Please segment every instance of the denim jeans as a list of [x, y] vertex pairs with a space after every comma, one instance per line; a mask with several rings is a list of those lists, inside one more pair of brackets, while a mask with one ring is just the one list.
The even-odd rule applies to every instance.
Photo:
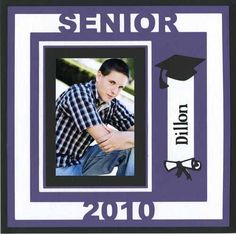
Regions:
[[118, 166], [117, 176], [134, 176], [134, 153], [132, 149], [122, 150], [117, 150], [107, 153], [103, 152], [98, 145], [94, 145], [89, 147], [88, 148], [83, 156], [80, 161], [80, 164], [71, 166], [56, 168], [56, 176], [95, 176], [99, 175], [108, 174], [112, 171], [114, 167]]

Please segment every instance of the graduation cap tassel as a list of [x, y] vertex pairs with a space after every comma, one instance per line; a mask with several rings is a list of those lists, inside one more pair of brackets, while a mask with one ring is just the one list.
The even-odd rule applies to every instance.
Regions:
[[163, 89], [167, 88], [169, 86], [163, 79], [163, 70], [165, 69], [161, 69], [160, 72], [159, 83], [160, 81], [160, 88]]

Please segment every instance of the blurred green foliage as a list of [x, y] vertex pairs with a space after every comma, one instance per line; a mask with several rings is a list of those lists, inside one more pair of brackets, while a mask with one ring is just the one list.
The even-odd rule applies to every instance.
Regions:
[[57, 59], [56, 62], [56, 78], [60, 80], [70, 86], [76, 83], [84, 83], [89, 81], [93, 79], [95, 79], [95, 75], [93, 71], [90, 71], [82, 66], [83, 65], [80, 65], [72, 59]]
[[[85, 66], [78, 61], [77, 61], [72, 58], [62, 58], [56, 60], [56, 78], [60, 80], [70, 86], [76, 83], [84, 83], [89, 81], [93, 79], [95, 79], [97, 71], [92, 68]], [[124, 90], [132, 95], [134, 95], [134, 59], [130, 58], [122, 58], [128, 65], [130, 69], [130, 78], [131, 76], [129, 83], [125, 88]], [[102, 63], [102, 62], [106, 60], [108, 58], [96, 58], [97, 61]]]

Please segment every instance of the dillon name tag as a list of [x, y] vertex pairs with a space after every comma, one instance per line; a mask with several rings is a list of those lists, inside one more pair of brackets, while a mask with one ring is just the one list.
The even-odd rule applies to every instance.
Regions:
[[188, 144], [188, 104], [184, 104], [186, 105], [180, 105], [179, 107], [179, 111], [178, 122], [174, 122], [173, 125], [173, 130], [175, 131], [176, 139], [176, 145], [181, 144]]
[[182, 161], [194, 157], [194, 79], [192, 78], [184, 82], [168, 79], [168, 85], [169, 83], [168, 92], [168, 138], [168, 161]]
[[[168, 171], [177, 169], [176, 177], [180, 177], [184, 173], [188, 179], [193, 180], [187, 169], [200, 170], [201, 165], [199, 161], [195, 160], [194, 143], [194, 76], [197, 72], [193, 68], [205, 60], [204, 59], [178, 55], [174, 55], [155, 66], [161, 68], [160, 73], [160, 89], [167, 89], [167, 114], [168, 148], [167, 159], [164, 163], [165, 167]], [[163, 70], [166, 70], [166, 77], [163, 77]]]

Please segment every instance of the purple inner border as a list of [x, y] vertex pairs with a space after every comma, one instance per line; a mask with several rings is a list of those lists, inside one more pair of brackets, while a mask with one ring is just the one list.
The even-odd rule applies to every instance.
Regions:
[[[83, 226], [91, 226], [90, 222], [85, 220], [81, 222], [79, 221], [63, 221], [65, 222], [57, 221], [14, 221], [14, 178], [12, 172], [12, 168], [14, 168], [14, 102], [12, 92], [11, 92], [14, 88], [14, 72], [11, 67], [14, 63], [14, 23], [12, 15], [16, 12], [27, 13], [27, 12], [34, 13], [34, 9], [38, 14], [41, 10], [44, 13], [49, 13], [58, 12], [57, 8], [21, 8], [13, 7], [9, 13], [9, 37], [8, 42], [10, 46], [8, 46], [8, 72], [9, 76], [8, 81], [8, 135], [8, 195], [8, 220], [10, 226], [24, 226], [28, 227], [47, 226], [76, 226], [74, 227]], [[228, 226], [229, 204], [229, 157], [225, 158], [224, 187], [224, 220], [214, 221], [207, 220], [199, 221], [200, 220], [194, 221], [191, 220], [187, 221], [154, 221], [142, 223], [138, 221], [132, 221], [132, 223], [125, 221], [117, 222], [116, 225], [133, 226], [152, 226], [156, 227], [167, 226], [221, 226]], [[224, 134], [225, 138], [224, 152], [228, 157], [230, 154], [230, 134], [229, 136], [230, 127], [229, 102], [230, 104], [229, 85], [229, 53], [227, 43], [224, 43], [224, 105], [225, 109], [224, 116], [224, 121], [225, 130]], [[158, 7], [158, 11], [160, 8], [164, 14], [165, 11], [186, 12], [223, 12], [224, 28], [223, 37], [226, 42], [228, 42], [228, 8], [226, 7]], [[113, 221], [104, 223], [105, 226], [115, 226]], [[101, 222], [93, 222], [94, 226], [98, 225], [101, 226]], [[153, 92], [154, 91], [155, 80], [153, 81]], [[144, 8], [149, 11], [149, 10], [154, 8]], [[74, 8], [67, 8], [71, 10], [74, 11]], [[101, 8], [106, 11], [105, 7]], [[127, 6], [126, 11], [129, 10]], [[119, 8], [115, 9], [119, 11]], [[145, 36], [142, 40], [145, 40]], [[141, 202], [144, 199], [140, 199]]]
[[[195, 119], [202, 124], [195, 124], [195, 137], [198, 141], [195, 142], [195, 154], [203, 156], [201, 160], [205, 168], [199, 172], [193, 173], [195, 177], [193, 182], [189, 183], [185, 178], [177, 181], [173, 173], [166, 173], [162, 163], [166, 159], [165, 156], [168, 153], [165, 151], [167, 147], [157, 147], [162, 150], [158, 162], [153, 155], [153, 164], [157, 166], [159, 173], [158, 177], [153, 174], [153, 179], [158, 181], [153, 183], [159, 186], [153, 186], [153, 190], [158, 200], [163, 201], [186, 201], [190, 200], [197, 201], [206, 201], [206, 180], [201, 178], [206, 178], [206, 152], [206, 115], [203, 113], [206, 113], [206, 79], [199, 79], [206, 76], [201, 70], [206, 70], [204, 66], [204, 69], [200, 69], [198, 76], [196, 75], [195, 82], [195, 95], [201, 93], [200, 97], [195, 98]], [[38, 41], [57, 40], [65, 40], [69, 38], [67, 37], [56, 34], [32, 34], [32, 48], [31, 52], [32, 58], [32, 65], [31, 74], [33, 78], [31, 84], [31, 97], [32, 103], [31, 107], [32, 119], [31, 117], [32, 125], [32, 140], [31, 153], [32, 157], [31, 164], [31, 197], [32, 201], [63, 201], [68, 198], [71, 201], [78, 201], [80, 196], [83, 197], [83, 195], [77, 196], [81, 193], [60, 193], [59, 198], [56, 193], [38, 193], [38, 136], [37, 138], [38, 130], [36, 127], [38, 123], [38, 105], [34, 105], [38, 102], [38, 76], [34, 74], [38, 74]], [[157, 59], [153, 52], [153, 61], [160, 61], [169, 56], [176, 53], [185, 55], [187, 50], [188, 55], [206, 57], [205, 52], [205, 33], [185, 33], [181, 35], [176, 35], [173, 45], [175, 45], [174, 48], [162, 50], [160, 48], [171, 47], [169, 42], [174, 40], [171, 36], [163, 35], [159, 36], [159, 40], [158, 46], [153, 45], [154, 51], [159, 51]], [[153, 98], [153, 111], [157, 110], [160, 114], [157, 113], [157, 118], [165, 117], [162, 121], [158, 121], [162, 126], [167, 126], [165, 115], [163, 113], [167, 112], [166, 93], [167, 90], [163, 90], [157, 98]], [[154, 123], [153, 132], [156, 128], [161, 130], [157, 132], [162, 138], [167, 139], [167, 132], [165, 127], [156, 127]], [[91, 193], [87, 193], [83, 199], [90, 197]], [[196, 47], [195, 51], [191, 51], [194, 44]], [[157, 73], [158, 73], [157, 69], [154, 69], [153, 74]], [[185, 188], [189, 192], [182, 193]], [[183, 46], [183, 41], [186, 42], [187, 46]], [[153, 148], [154, 152], [158, 152], [158, 149]], [[160, 103], [156, 103], [155, 100], [160, 100]], [[158, 88], [158, 84], [152, 86]], [[71, 36], [70, 40], [76, 39]], [[158, 79], [153, 80], [153, 82], [157, 82]], [[170, 54], [167, 56], [166, 50]], [[153, 76], [158, 78], [158, 74]], [[164, 144], [168, 143], [164, 139]], [[154, 95], [156, 93], [154, 89], [153, 91]], [[201, 128], [201, 132], [197, 130]], [[175, 189], [177, 185], [179, 189]]]

